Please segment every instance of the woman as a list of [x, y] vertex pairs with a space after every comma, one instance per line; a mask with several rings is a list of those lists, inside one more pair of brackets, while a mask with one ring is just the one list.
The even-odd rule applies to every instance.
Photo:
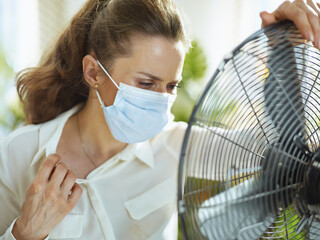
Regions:
[[[189, 46], [189, 39], [185, 32], [181, 15], [171, 0], [88, 0], [59, 39], [55, 47], [38, 67], [26, 70], [18, 76], [17, 88], [24, 105], [29, 125], [12, 133], [1, 146], [0, 176], [0, 230], [1, 240], [14, 239], [168, 239], [176, 239], [177, 228], [176, 203], [175, 199], [177, 166], [180, 148], [186, 125], [171, 122], [170, 108], [175, 98], [177, 84], [180, 80], [185, 53]], [[305, 37], [319, 47], [320, 43], [319, 4], [297, 0], [283, 3], [274, 13], [261, 12], [263, 26], [287, 18], [293, 20]]]

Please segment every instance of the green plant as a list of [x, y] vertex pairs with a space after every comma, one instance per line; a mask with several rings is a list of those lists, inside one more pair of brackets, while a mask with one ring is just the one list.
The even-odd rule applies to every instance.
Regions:
[[12, 84], [15, 74], [14, 70], [8, 62], [3, 48], [0, 47], [0, 93], [3, 99], [0, 103], [0, 123], [1, 127], [11, 131], [18, 127], [25, 119], [21, 104], [14, 88], [13, 84]]
[[[175, 121], [188, 121], [194, 106], [202, 88], [204, 84], [203, 82], [203, 78], [207, 69], [207, 60], [203, 49], [196, 40], [192, 40], [192, 47], [186, 55], [183, 69], [182, 76], [183, 80], [179, 85], [178, 94], [177, 98], [172, 108], [172, 112], [175, 117]], [[179, 220], [178, 233], [178, 240], [183, 240], [183, 235]]]
[[270, 229], [272, 230], [268, 233], [265, 233], [263, 237], [270, 237], [278, 239], [283, 240], [290, 238], [291, 239], [302, 240], [306, 239], [307, 234], [308, 233], [304, 230], [299, 233], [295, 232], [297, 224], [301, 221], [299, 220], [301, 220], [296, 212], [295, 208], [291, 205], [283, 211], [281, 215], [276, 219]]
[[182, 76], [183, 79], [178, 90], [178, 95], [176, 100], [172, 108], [172, 112], [175, 117], [175, 121], [183, 121], [187, 122], [191, 114], [193, 108], [200, 93], [204, 85], [203, 78], [206, 72], [207, 68], [207, 60], [203, 49], [196, 40], [192, 40], [192, 47], [186, 55]]
[[[5, 79], [10, 79], [14, 76], [14, 72], [13, 70], [6, 60], [5, 54], [3, 49], [0, 46], [0, 74], [1, 78]], [[4, 82], [5, 81], [1, 81], [0, 84], [2, 85]]]

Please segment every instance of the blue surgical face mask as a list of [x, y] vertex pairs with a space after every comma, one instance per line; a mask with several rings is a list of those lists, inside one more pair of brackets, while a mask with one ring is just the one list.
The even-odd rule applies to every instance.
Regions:
[[118, 89], [113, 105], [109, 106], [105, 106], [97, 90], [96, 91], [97, 96], [104, 111], [105, 118], [113, 137], [119, 141], [127, 143], [134, 143], [146, 141], [161, 132], [168, 122], [173, 120], [173, 117], [170, 111], [173, 103], [176, 97], [176, 95], [165, 93], [160, 93], [135, 87], [122, 83], [118, 86], [100, 62], [97, 61], [99, 65]]

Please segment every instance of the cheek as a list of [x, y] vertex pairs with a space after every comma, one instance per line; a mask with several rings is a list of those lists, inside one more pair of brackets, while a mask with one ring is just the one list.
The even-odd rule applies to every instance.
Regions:
[[129, 80], [129, 82], [128, 80], [126, 84], [136, 87], [140, 87], [140, 83], [141, 81], [133, 78]]
[[109, 106], [113, 105], [118, 89], [111, 81], [109, 82], [105, 82], [101, 87], [99, 90], [100, 96], [101, 97], [103, 102], [104, 102], [105, 106]]

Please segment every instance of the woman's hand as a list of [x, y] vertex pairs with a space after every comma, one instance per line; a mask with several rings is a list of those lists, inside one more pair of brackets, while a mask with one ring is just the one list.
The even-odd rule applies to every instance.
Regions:
[[300, 31], [303, 37], [310, 41], [312, 41], [317, 48], [320, 48], [320, 3], [318, 3], [314, 0], [297, 0], [293, 1], [286, 1], [279, 6], [273, 13], [263, 12], [259, 13], [262, 20], [262, 27], [282, 20], [288, 19], [294, 22]]
[[21, 214], [14, 226], [12, 232], [16, 239], [31, 239], [33, 240], [44, 239], [50, 232], [74, 207], [82, 194], [82, 188], [75, 182], [76, 178], [74, 174], [70, 172], [64, 164], [59, 162], [61, 158], [55, 154], [49, 156], [41, 165], [32, 183], [27, 191], [25, 200], [21, 209]]

